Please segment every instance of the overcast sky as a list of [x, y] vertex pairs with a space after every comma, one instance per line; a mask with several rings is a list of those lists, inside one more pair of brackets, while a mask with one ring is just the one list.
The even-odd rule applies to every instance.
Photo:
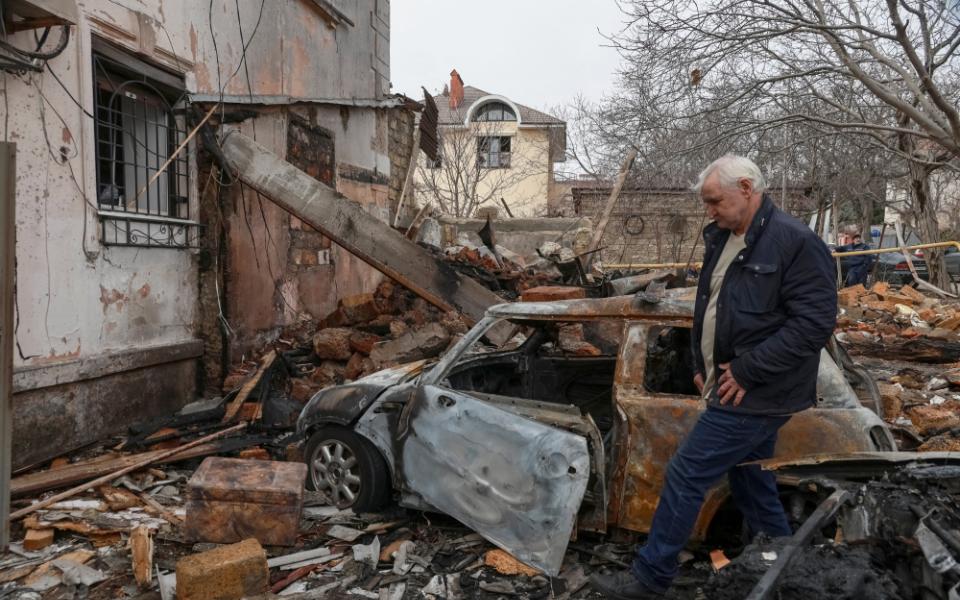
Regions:
[[479, 2], [464, 2], [457, 0], [392, 0], [391, 5], [391, 78], [394, 91], [418, 99], [422, 85], [435, 94], [448, 82], [451, 69], [456, 68], [466, 84], [506, 96], [515, 101], [537, 108], [569, 103], [578, 93], [597, 101], [611, 86], [619, 58], [614, 50], [605, 46], [601, 33], [608, 34], [620, 30], [622, 18], [613, 0], [486, 0]]

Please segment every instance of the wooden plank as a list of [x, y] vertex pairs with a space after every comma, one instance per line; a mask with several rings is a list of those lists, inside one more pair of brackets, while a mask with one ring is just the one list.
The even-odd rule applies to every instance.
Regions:
[[[94, 460], [76, 463], [58, 469], [26, 474], [15, 478], [11, 483], [11, 496], [16, 497], [62, 487], [94, 478], [139, 464], [159, 464], [190, 459], [217, 453], [223, 451], [222, 443], [204, 443], [191, 446], [181, 446], [180, 450], [156, 450], [114, 458], [109, 460]], [[236, 430], [231, 428], [218, 433]], [[200, 440], [212, 439], [210, 435]], [[90, 486], [95, 487], [99, 484]]]
[[[364, 210], [362, 206], [347, 199], [336, 191], [297, 169], [245, 135], [232, 130], [221, 144], [225, 158], [242, 182], [255, 189], [362, 260], [442, 310], [460, 312], [471, 324], [482, 318], [487, 308], [504, 301], [475, 280], [459, 274], [448, 264], [432, 255]], [[488, 336], [496, 342], [503, 342], [502, 335], [498, 332]]]
[[587, 257], [584, 266], [588, 268], [593, 261], [602, 240], [604, 232], [630, 170], [632, 167], [638, 153], [636, 149], [631, 149], [627, 156], [622, 164], [618, 177], [602, 212], [599, 216], [599, 220], [594, 232], [588, 249], [586, 253]]
[[[242, 385], [240, 390], [234, 399], [226, 408], [222, 423], [228, 423], [233, 421], [236, 417], [241, 407], [248, 398], [250, 394], [263, 377], [266, 372], [273, 364], [276, 358], [276, 351], [272, 349], [262, 357], [260, 366], [255, 374]], [[262, 414], [259, 407], [255, 414], [254, 421]]]
[[142, 588], [148, 587], [152, 583], [153, 560], [154, 545], [150, 530], [146, 525], [141, 525], [134, 528], [131, 532], [129, 541], [130, 547], [133, 572], [138, 585]]

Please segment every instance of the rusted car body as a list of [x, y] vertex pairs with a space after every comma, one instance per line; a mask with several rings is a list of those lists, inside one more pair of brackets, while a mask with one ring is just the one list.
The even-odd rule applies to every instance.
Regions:
[[[322, 391], [303, 409], [297, 428], [304, 434], [331, 426], [347, 427], [373, 444], [383, 457], [402, 505], [448, 513], [524, 561], [555, 575], [569, 539], [578, 530], [605, 532], [614, 527], [639, 532], [648, 532], [668, 461], [705, 406], [693, 390], [688, 357], [693, 290], [671, 290], [659, 303], [643, 303], [632, 297], [497, 305], [434, 365], [413, 364], [375, 374], [351, 384]], [[794, 416], [782, 430], [776, 450], [777, 459], [790, 460], [815, 454], [892, 451], [896, 444], [882, 420], [861, 404], [837, 366], [824, 351], [818, 382], [819, 405]], [[729, 496], [725, 483], [711, 490], [695, 529], [694, 540], [703, 539], [714, 516]], [[486, 331], [508, 325], [517, 329], [516, 343], [491, 351], [475, 352]], [[572, 328], [592, 351], [572, 356], [558, 340]]]

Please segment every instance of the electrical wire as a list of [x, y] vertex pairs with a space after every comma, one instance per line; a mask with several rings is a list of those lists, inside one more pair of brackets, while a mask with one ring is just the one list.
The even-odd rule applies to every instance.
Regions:
[[18, 48], [9, 43], [4, 40], [0, 40], [0, 48], [3, 48], [20, 56], [33, 59], [44, 60], [50, 60], [60, 55], [66, 48], [68, 44], [70, 36], [70, 25], [65, 25], [61, 27], [61, 36], [57, 45], [54, 49], [48, 52], [30, 51]]
[[89, 118], [96, 120], [95, 116], [83, 106], [81, 102], [73, 95], [58, 76], [53, 70], [48, 61], [44, 64], [46, 68], [67, 95], [81, 110]]

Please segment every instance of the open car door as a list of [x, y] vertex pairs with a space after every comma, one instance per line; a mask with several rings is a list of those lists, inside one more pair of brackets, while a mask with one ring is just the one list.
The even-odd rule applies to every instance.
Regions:
[[526, 418], [477, 398], [436, 385], [427, 384], [419, 387], [401, 418], [399, 436], [399, 461], [407, 491], [417, 494], [429, 505], [455, 518], [520, 560], [553, 576], [558, 575], [590, 476], [590, 455], [585, 437]]

